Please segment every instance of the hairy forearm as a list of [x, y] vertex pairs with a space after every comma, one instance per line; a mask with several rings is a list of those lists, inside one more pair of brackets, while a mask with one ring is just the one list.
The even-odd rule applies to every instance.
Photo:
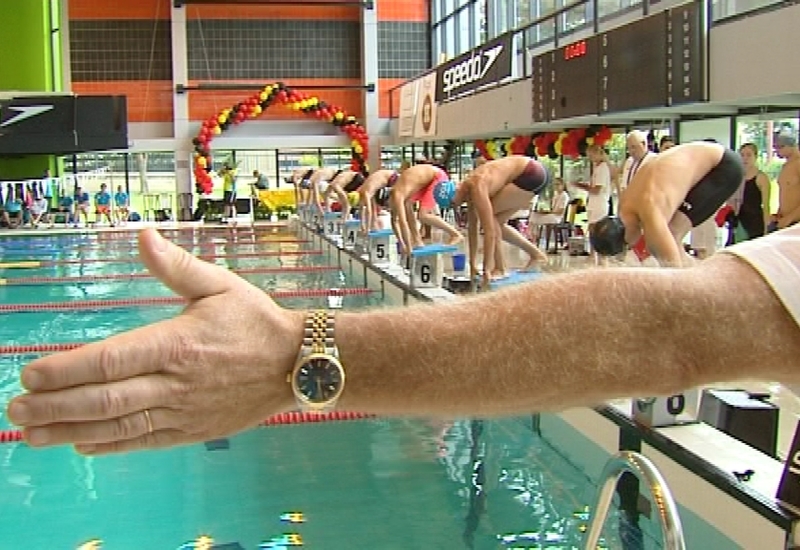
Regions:
[[[800, 333], [758, 274], [737, 259], [722, 257], [688, 270], [657, 269], [599, 270], [548, 278], [536, 283], [447, 304], [337, 314], [337, 337], [348, 380], [341, 402], [341, 408], [389, 415], [488, 416], [589, 406], [614, 397], [662, 395], [701, 384], [757, 376], [789, 382], [800, 380], [791, 370], [800, 351]], [[747, 337], [742, 337], [740, 326], [750, 326]]]

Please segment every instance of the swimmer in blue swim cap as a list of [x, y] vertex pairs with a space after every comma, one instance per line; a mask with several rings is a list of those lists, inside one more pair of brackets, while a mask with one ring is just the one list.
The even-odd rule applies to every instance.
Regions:
[[692, 265], [696, 260], [685, 252], [681, 242], [690, 231], [713, 216], [733, 195], [744, 180], [744, 168], [739, 154], [719, 144], [703, 141], [698, 141], [675, 146], [656, 156], [637, 171], [620, 199], [619, 216], [605, 218], [594, 224], [590, 236], [591, 245], [598, 254], [608, 256], [617, 255], [634, 245], [643, 237], [649, 251], [663, 266], [678, 267]]
[[430, 164], [418, 164], [408, 168], [401, 173], [397, 181], [393, 186], [389, 201], [392, 214], [393, 226], [394, 231], [400, 245], [401, 253], [406, 254], [416, 248], [425, 246], [417, 223], [410, 222], [414, 215], [413, 210], [414, 203], [419, 203], [417, 218], [421, 225], [426, 225], [440, 229], [449, 235], [447, 245], [454, 245], [464, 239], [461, 233], [454, 227], [445, 221], [436, 213], [437, 201], [434, 193], [437, 184], [451, 180], [448, 174], [438, 166]]
[[483, 264], [482, 285], [486, 288], [492, 280], [500, 279], [508, 276], [505, 259], [501, 247], [503, 241], [516, 245], [528, 254], [530, 259], [524, 269], [531, 269], [537, 263], [545, 263], [548, 257], [525, 237], [507, 223], [516, 212], [528, 209], [534, 197], [543, 191], [550, 182], [549, 173], [543, 165], [536, 160], [525, 156], [513, 155], [505, 158], [488, 161], [478, 165], [458, 188], [451, 202], [457, 207], [466, 202], [467, 207], [469, 240], [469, 256], [471, 277], [477, 276], [477, 247], [479, 222], [484, 231]]

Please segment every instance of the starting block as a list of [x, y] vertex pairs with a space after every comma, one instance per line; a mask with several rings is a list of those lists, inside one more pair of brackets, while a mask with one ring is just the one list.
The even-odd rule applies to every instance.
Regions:
[[387, 267], [396, 262], [397, 248], [394, 243], [395, 237], [392, 229], [381, 229], [383, 230], [370, 231], [368, 235], [369, 261], [377, 267]]
[[358, 220], [346, 220], [343, 224], [344, 232], [342, 236], [344, 248], [351, 250], [355, 249], [358, 242], [358, 236], [361, 222]]
[[329, 212], [324, 214], [324, 225], [323, 232], [324, 236], [329, 238], [340, 237], [342, 234], [342, 218], [340, 213], [334, 212]]
[[315, 209], [309, 208], [309, 219], [308, 223], [313, 233], [318, 234], [322, 232], [324, 220], [321, 213]]
[[409, 257], [410, 285], [413, 289], [424, 288], [436, 288], [441, 286], [443, 278], [444, 268], [442, 254], [453, 254], [458, 251], [458, 247], [438, 244], [434, 244], [412, 250]]
[[632, 415], [634, 421], [652, 428], [664, 427], [689, 424], [698, 422], [699, 409], [701, 390], [696, 387], [674, 395], [634, 399]]

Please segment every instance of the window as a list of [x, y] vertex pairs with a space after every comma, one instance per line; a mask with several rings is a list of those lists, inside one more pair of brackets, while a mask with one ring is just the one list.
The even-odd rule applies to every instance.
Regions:
[[458, 24], [458, 41], [456, 54], [460, 54], [469, 51], [475, 44], [472, 43], [473, 35], [473, 29], [470, 25], [470, 10], [466, 9], [461, 11], [457, 14]]

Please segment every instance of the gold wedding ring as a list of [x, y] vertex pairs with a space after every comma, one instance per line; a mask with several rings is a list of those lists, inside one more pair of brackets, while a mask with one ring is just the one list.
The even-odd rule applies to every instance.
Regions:
[[154, 430], [149, 409], [145, 409], [143, 410], [146, 421], [147, 426], [148, 434], [153, 434]]

